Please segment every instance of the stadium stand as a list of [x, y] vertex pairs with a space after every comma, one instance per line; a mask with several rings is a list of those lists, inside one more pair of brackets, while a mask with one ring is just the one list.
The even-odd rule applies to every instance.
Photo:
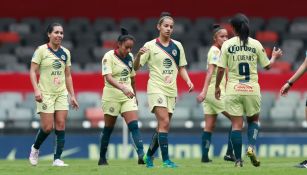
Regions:
[[[43, 43], [43, 32], [47, 25], [53, 22], [58, 22], [64, 25], [65, 38], [62, 44], [72, 51], [72, 69], [74, 73], [101, 72], [100, 62], [103, 55], [109, 50], [113, 48], [119, 33], [119, 26], [127, 28], [135, 37], [137, 41], [133, 53], [137, 51], [144, 43], [157, 35], [156, 26], [157, 18], [148, 18], [144, 20], [130, 17], [119, 20], [103, 17], [92, 20], [84, 17], [76, 17], [68, 19], [56, 17], [49, 17], [43, 20], [35, 17], [26, 17], [19, 20], [11, 18], [0, 18], [0, 72], [28, 72], [30, 60], [36, 47]], [[269, 56], [272, 52], [271, 48], [276, 44], [283, 49], [284, 54], [280, 61], [275, 63], [271, 72], [280, 73], [287, 73], [297, 68], [304, 56], [304, 52], [307, 47], [307, 22], [306, 18], [296, 18], [292, 20], [281, 17], [274, 17], [266, 19], [259, 17], [251, 17], [252, 36], [262, 42]], [[229, 30], [228, 17], [218, 19], [210, 17], [198, 17], [192, 20], [186, 17], [175, 17], [176, 25], [173, 37], [183, 43], [189, 64], [189, 71], [204, 71], [207, 60], [207, 53], [211, 45], [212, 35], [210, 31], [213, 23], [220, 22]], [[305, 100], [307, 92], [290, 92], [287, 98], [277, 98], [277, 91], [263, 91], [262, 96], [261, 127], [270, 127], [271, 124], [284, 127], [302, 123], [304, 119]], [[33, 93], [13, 92], [1, 92], [0, 97], [0, 121], [5, 123], [4, 127], [31, 127], [31, 121], [35, 121], [35, 106]], [[77, 97], [81, 107], [78, 111], [69, 110], [68, 127], [76, 128], [81, 127], [102, 127], [103, 113], [100, 109], [100, 94], [96, 92], [82, 92], [77, 93]], [[202, 105], [196, 103], [196, 93], [180, 95], [174, 115], [176, 119], [173, 124], [173, 128], [204, 127]], [[138, 92], [139, 116], [143, 128], [151, 128], [155, 126], [153, 114], [148, 111], [147, 96], [145, 92]], [[217, 127], [229, 127], [229, 122], [224, 116], [219, 116]], [[121, 127], [122, 121], [120, 119], [116, 126]]]

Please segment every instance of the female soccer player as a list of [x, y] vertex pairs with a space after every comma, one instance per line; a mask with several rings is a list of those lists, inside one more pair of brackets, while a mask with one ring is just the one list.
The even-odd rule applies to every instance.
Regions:
[[[197, 100], [199, 102], [203, 102], [205, 118], [205, 123], [206, 123], [202, 137], [202, 157], [201, 161], [205, 163], [212, 161], [208, 159], [208, 154], [211, 141], [211, 136], [214, 129], [218, 113], [223, 113], [226, 117], [230, 119], [229, 113], [225, 112], [225, 107], [224, 100], [216, 100], [214, 94], [215, 90], [216, 70], [217, 63], [219, 60], [221, 52], [220, 51], [222, 45], [228, 38], [228, 34], [226, 29], [217, 24], [213, 25], [213, 44], [208, 53], [207, 66], [207, 73], [204, 85], [202, 92], [198, 95]], [[234, 161], [235, 159], [233, 153], [232, 145], [229, 136], [227, 151], [225, 157], [224, 155], [224, 160], [229, 161]], [[224, 96], [225, 92], [226, 78], [224, 78], [221, 83], [220, 87], [222, 92], [222, 96]]]
[[225, 105], [226, 112], [227, 112], [231, 115], [232, 125], [231, 142], [232, 142], [236, 160], [235, 166], [242, 167], [243, 163], [241, 158], [242, 140], [242, 136], [241, 132], [243, 125], [243, 115], [247, 115], [248, 131], [248, 143], [247, 156], [249, 156], [253, 165], [256, 166], [260, 166], [260, 162], [256, 157], [254, 150], [257, 137], [259, 130], [258, 122], [259, 120], [260, 104], [261, 100], [260, 89], [258, 82], [257, 63], [266, 69], [270, 69], [272, 63], [274, 63], [276, 59], [282, 55], [282, 51], [279, 49], [273, 49], [271, 61], [268, 59], [264, 49], [260, 42], [254, 39], [249, 37], [249, 20], [244, 14], [236, 14], [230, 21], [231, 25], [233, 28], [236, 36], [224, 42], [221, 51], [221, 59], [218, 67], [215, 88], [215, 97], [220, 100], [221, 94], [220, 84], [223, 77], [225, 68], [228, 68], [228, 79], [226, 89]]
[[[58, 23], [50, 24], [47, 29], [48, 43], [40, 46], [36, 50], [32, 58], [30, 73], [31, 82], [34, 89], [35, 98], [37, 107], [37, 111], [40, 115], [41, 128], [38, 132], [34, 143], [31, 148], [31, 152], [29, 158], [30, 163], [37, 166], [38, 162], [39, 149], [41, 145], [53, 129], [55, 126], [56, 146], [54, 157], [53, 166], [69, 166], [60, 159], [64, 147], [65, 139], [65, 124], [69, 108], [68, 97], [68, 93], [70, 96], [70, 101], [73, 108], [78, 110], [79, 106], [75, 97], [70, 67], [71, 65], [71, 56], [69, 51], [61, 45], [64, 35], [64, 33], [62, 25]], [[37, 81], [37, 73], [40, 73], [39, 84]]]
[[[286, 96], [288, 92], [292, 86], [304, 73], [307, 69], [307, 52], [306, 50], [306, 55], [305, 60], [302, 64], [298, 69], [294, 75], [284, 84], [280, 91], [280, 93], [282, 96]], [[297, 165], [296, 167], [301, 168], [307, 168], [307, 160], [304, 160], [304, 161]], [[305, 115], [307, 121], [307, 100], [306, 102]]]
[[144, 164], [143, 157], [144, 156], [143, 145], [138, 126], [138, 122], [137, 109], [138, 111], [137, 102], [135, 96], [135, 72], [133, 68], [133, 57], [131, 53], [130, 53], [134, 45], [135, 39], [132, 35], [129, 35], [127, 30], [122, 28], [121, 34], [118, 38], [118, 48], [110, 51], [105, 54], [102, 60], [102, 74], [104, 77], [105, 82], [105, 86], [103, 90], [102, 102], [102, 106], [104, 113], [105, 126], [102, 133], [100, 149], [100, 157], [98, 165], [108, 165], [106, 158], [107, 147], [108, 147], [110, 136], [113, 130], [118, 115], [121, 114], [128, 126], [130, 132], [132, 136], [135, 147], [139, 158], [138, 160], [138, 164]]
[[173, 31], [174, 24], [174, 20], [169, 13], [163, 11], [156, 27], [159, 31], [159, 37], [146, 43], [142, 49], [137, 53], [134, 65], [135, 70], [147, 63], [149, 68], [149, 79], [147, 89], [150, 110], [155, 114], [158, 124], [156, 131], [153, 136], [152, 141], [147, 153], [144, 157], [144, 160], [148, 168], [153, 167], [153, 162], [151, 158], [159, 146], [161, 150], [163, 162], [163, 167], [175, 168], [177, 165], [169, 159], [168, 150], [168, 132], [171, 119], [175, 106], [175, 100], [177, 96], [177, 89], [176, 82], [177, 74], [179, 73], [181, 77], [185, 80], [189, 88], [189, 91], [192, 91], [194, 87], [184, 66], [187, 65], [184, 50], [180, 42], [171, 39], [171, 35]]

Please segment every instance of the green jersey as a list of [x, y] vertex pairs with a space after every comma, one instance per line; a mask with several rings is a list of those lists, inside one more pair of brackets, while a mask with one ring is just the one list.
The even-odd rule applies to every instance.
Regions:
[[[131, 77], [135, 76], [135, 72], [132, 66], [133, 66], [133, 57], [131, 53], [128, 54], [125, 58], [121, 58], [115, 49], [107, 52], [104, 56], [102, 60], [102, 75], [104, 75], [111, 74], [114, 79], [118, 82], [122, 84], [125, 84], [129, 89], [133, 91], [133, 89], [131, 85]], [[120, 90], [116, 88], [108, 82], [107, 82], [105, 78], [105, 85], [103, 91], [103, 96], [102, 98], [107, 101], [117, 101], [117, 102], [129, 100], [127, 96]]]
[[[220, 59], [221, 52], [220, 49], [215, 46], [212, 46], [209, 51], [208, 53], [207, 60], [207, 69], [208, 69], [210, 64], [215, 65], [217, 66], [219, 61]], [[216, 68], [212, 74], [211, 81], [210, 81], [208, 89], [207, 94], [215, 94], [216, 74], [217, 76], [217, 67]], [[223, 93], [225, 92], [226, 80], [225, 73], [224, 75], [220, 85], [221, 92]]]
[[176, 78], [177, 80], [178, 69], [183, 66], [187, 65], [187, 63], [185, 55], [184, 50], [180, 42], [173, 40], [170, 41], [168, 46], [164, 47], [160, 42], [158, 38], [145, 43], [144, 47], [148, 48], [150, 50], [141, 56], [140, 61], [141, 66], [147, 63], [149, 70], [149, 78], [147, 88], [147, 94], [163, 94], [170, 97], [177, 97], [177, 83]]
[[31, 61], [39, 65], [39, 70], [40, 74], [38, 86], [42, 93], [48, 94], [52, 94], [67, 93], [66, 83], [65, 78], [65, 70], [66, 66], [71, 66], [71, 56], [69, 50], [61, 46], [57, 51], [54, 51], [48, 44], [44, 44], [44, 45], [39, 46], [34, 53]]
[[228, 78], [226, 91], [226, 95], [237, 95], [235, 94], [244, 95], [260, 95], [260, 87], [258, 83], [257, 62], [263, 67], [269, 66], [270, 62], [263, 47], [260, 42], [252, 38], [248, 38], [248, 42], [245, 47], [240, 41], [239, 37], [234, 37], [224, 42], [221, 51], [222, 51], [221, 60], [218, 65], [225, 68], [228, 67]]

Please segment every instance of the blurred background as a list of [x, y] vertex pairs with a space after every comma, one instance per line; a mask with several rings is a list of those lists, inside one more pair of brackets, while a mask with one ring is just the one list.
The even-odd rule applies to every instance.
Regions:
[[[232, 32], [228, 21], [231, 16], [239, 12], [244, 13], [250, 18], [251, 36], [262, 43], [270, 58], [273, 46], [281, 47], [284, 54], [268, 73], [259, 68], [259, 80], [262, 90], [261, 133], [259, 139], [258, 151], [261, 156], [307, 156], [307, 123], [305, 119], [305, 107], [307, 96], [307, 76], [305, 75], [295, 84], [286, 98], [278, 96], [279, 90], [304, 60], [307, 48], [307, 15], [304, 11], [307, 4], [304, 0], [294, 0], [292, 4], [280, 2], [276, 0], [268, 1], [261, 0], [253, 1], [236, 0], [232, 1], [222, 0], [218, 1], [194, 0], [188, 2], [171, 0], [126, 1], [115, 0], [111, 1], [102, 0], [74, 1], [47, 0], [43, 2], [35, 0], [12, 0], [2, 3], [0, 15], [0, 158], [8, 159], [27, 158], [29, 150], [39, 126], [39, 118], [35, 112], [35, 102], [33, 92], [28, 73], [32, 55], [37, 46], [44, 44], [45, 33], [47, 25], [53, 22], [60, 22], [64, 28], [64, 40], [62, 44], [72, 52], [72, 67], [74, 86], [80, 107], [78, 111], [70, 110], [66, 127], [67, 133], [66, 149], [71, 152], [64, 156], [97, 159], [100, 133], [104, 125], [103, 112], [101, 108], [101, 94], [103, 86], [103, 80], [101, 74], [101, 59], [106, 52], [113, 49], [120, 31], [120, 26], [125, 27], [137, 40], [134, 47], [134, 54], [146, 42], [158, 36], [156, 25], [161, 11], [168, 11], [174, 16], [175, 22], [173, 38], [183, 43], [187, 59], [189, 73], [196, 88], [195, 92], [188, 94], [186, 84], [179, 78], [178, 82], [179, 96], [172, 122], [170, 140], [170, 154], [177, 158], [200, 157], [200, 143], [202, 129], [205, 125], [202, 108], [196, 101], [197, 94], [202, 88], [206, 72], [205, 67], [207, 59], [207, 53], [212, 43], [211, 25], [215, 23], [219, 23], [228, 29], [230, 36]], [[149, 143], [151, 136], [157, 124], [154, 115], [149, 112], [146, 91], [148, 73], [146, 67], [137, 73], [137, 96], [139, 104], [139, 125], [143, 134], [145, 144]], [[219, 157], [224, 154], [230, 122], [220, 114], [218, 119], [212, 145], [211, 154]], [[134, 156], [132, 145], [125, 145], [127, 153], [122, 156], [122, 141], [123, 121], [119, 116], [111, 142], [109, 158], [128, 158]], [[52, 153], [54, 139], [51, 135], [44, 145], [41, 153], [48, 159], [48, 155]]]

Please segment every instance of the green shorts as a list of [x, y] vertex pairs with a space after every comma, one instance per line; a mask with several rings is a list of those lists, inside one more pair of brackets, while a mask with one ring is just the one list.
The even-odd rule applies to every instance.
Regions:
[[67, 93], [55, 94], [46, 94], [42, 93], [42, 100], [44, 101], [40, 102], [42, 103], [36, 102], [37, 108], [36, 112], [39, 114], [40, 112], [45, 113], [54, 113], [55, 111], [62, 110], [68, 110], [69, 108], [68, 97]]
[[159, 106], [159, 107], [163, 107], [167, 108], [169, 113], [173, 113], [175, 108], [176, 100], [176, 98], [174, 97], [169, 97], [162, 94], [148, 94], [148, 98], [149, 108], [152, 113], [154, 108], [154, 107]]
[[204, 114], [218, 114], [224, 111], [225, 111], [225, 105], [224, 100], [225, 102], [225, 96], [221, 96], [221, 99], [219, 100], [216, 99], [214, 94], [207, 94], [206, 98], [203, 103], [203, 108]]
[[227, 95], [225, 98], [225, 107], [226, 111], [231, 115], [236, 116], [241, 116], [245, 115], [248, 116], [252, 116], [260, 112], [261, 96], [259, 95]]
[[132, 111], [137, 111], [138, 109], [136, 101], [136, 100], [135, 96], [134, 98], [126, 100], [127, 101], [118, 102], [112, 101], [108, 101], [102, 100], [102, 107], [104, 114], [107, 114], [111, 116], [117, 116], [125, 112]]

